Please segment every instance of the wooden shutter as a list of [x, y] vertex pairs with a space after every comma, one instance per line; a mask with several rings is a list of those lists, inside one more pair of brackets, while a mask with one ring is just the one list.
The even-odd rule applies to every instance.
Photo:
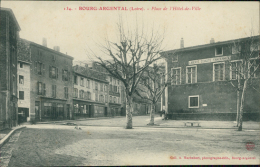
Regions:
[[49, 66], [49, 77], [52, 78], [52, 73], [51, 72], [52, 68], [53, 67]]
[[39, 90], [39, 82], [37, 82], [37, 89], [38, 95], [40, 93]]
[[65, 80], [64, 75], [64, 70], [62, 70], [62, 81], [64, 81]]
[[46, 86], [44, 82], [42, 85], [43, 96], [44, 95], [45, 97], [46, 93]]
[[34, 72], [37, 73], [37, 61], [35, 61], [34, 66]]
[[58, 79], [58, 68], [56, 68], [56, 79]]
[[45, 73], [45, 64], [42, 63], [42, 74], [44, 77]]

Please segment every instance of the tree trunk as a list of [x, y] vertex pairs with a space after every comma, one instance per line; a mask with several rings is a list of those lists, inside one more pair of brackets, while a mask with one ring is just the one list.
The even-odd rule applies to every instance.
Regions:
[[240, 111], [239, 113], [240, 109], [240, 74], [238, 74], [238, 82], [237, 97], [237, 111], [236, 124], [237, 128], [239, 124], [239, 115]]
[[244, 82], [242, 94], [241, 98], [241, 102], [240, 109], [239, 118], [238, 131], [242, 131], [242, 127], [243, 115], [244, 107], [245, 93], [247, 86], [248, 79], [247, 78]]
[[126, 102], [127, 100], [126, 105], [126, 129], [132, 129], [132, 110], [133, 112], [132, 105], [132, 97], [131, 97], [127, 95]]
[[154, 125], [154, 117], [155, 109], [155, 105], [156, 104], [152, 103], [150, 114], [150, 121], [148, 125]]

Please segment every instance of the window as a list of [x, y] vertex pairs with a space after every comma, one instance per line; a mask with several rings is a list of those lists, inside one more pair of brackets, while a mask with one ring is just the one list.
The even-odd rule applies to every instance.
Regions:
[[39, 75], [45, 75], [43, 74], [44, 70], [44, 64], [40, 62], [35, 62], [35, 72]]
[[214, 63], [213, 66], [213, 81], [222, 81], [224, 80], [225, 72], [224, 67], [224, 63]]
[[117, 92], [117, 86], [113, 86], [114, 90], [112, 91]]
[[74, 88], [74, 98], [78, 98], [78, 89], [76, 88]]
[[24, 76], [20, 75], [19, 76], [19, 84], [24, 84]]
[[110, 83], [109, 87], [109, 91], [114, 91], [112, 89], [112, 85]]
[[259, 63], [259, 58], [254, 58], [256, 59], [250, 59], [248, 66], [249, 71], [249, 75], [254, 78], [257, 77], [259, 77], [260, 75], [260, 67], [258, 66], [260, 62]]
[[62, 70], [62, 80], [64, 81], [68, 81], [69, 79], [69, 74], [68, 70]]
[[84, 78], [82, 76], [80, 80], [80, 85], [83, 86], [84, 86]]
[[86, 83], [86, 87], [89, 88], [90, 88], [90, 80], [87, 80]]
[[103, 91], [103, 85], [104, 84], [100, 83], [100, 91]]
[[98, 82], [95, 82], [95, 90], [98, 90]]
[[241, 49], [241, 45], [234, 45], [236, 46], [232, 46], [232, 54], [235, 54], [240, 53]]
[[13, 75], [12, 79], [12, 83], [13, 95], [16, 95], [17, 93], [17, 79], [15, 75]]
[[230, 80], [234, 80], [238, 79], [238, 77], [240, 69], [242, 70], [242, 61], [238, 60], [239, 61], [235, 61], [231, 62], [230, 67]]
[[82, 100], [84, 97], [84, 90], [80, 90], [79, 95], [79, 96]]
[[11, 59], [13, 66], [15, 66], [16, 62], [17, 64], [16, 59], [16, 52], [14, 46], [12, 46], [11, 49], [11, 55], [12, 61]]
[[68, 87], [64, 87], [64, 96], [67, 100], [68, 98]]
[[87, 100], [91, 100], [91, 93], [90, 92], [86, 92], [85, 95], [84, 99], [85, 98]]
[[192, 108], [199, 108], [199, 95], [194, 95], [196, 96], [189, 96], [188, 102], [189, 104], [189, 106], [187, 107]]
[[105, 103], [109, 102], [108, 101], [108, 97], [109, 96], [105, 95]]
[[109, 97], [109, 102], [112, 103], [112, 96]]
[[105, 96], [101, 95], [99, 97], [100, 102], [104, 102], [104, 97]]
[[251, 44], [250, 46], [250, 50], [251, 52], [258, 51], [260, 48], [260, 44], [256, 43], [255, 44]]
[[56, 62], [55, 61], [56, 59], [55, 55], [52, 55], [52, 61]]
[[23, 63], [20, 62], [20, 68], [23, 68]]
[[107, 85], [104, 85], [104, 92], [108, 91], [107, 90]]
[[46, 95], [46, 88], [44, 83], [40, 82], [38, 82], [38, 95]]
[[119, 79], [118, 81], [118, 86], [119, 84]]
[[215, 56], [222, 56], [223, 54], [223, 47], [216, 47], [215, 50]]
[[173, 85], [180, 85], [181, 83], [181, 67], [177, 68], [172, 68], [171, 70], [172, 84]]
[[52, 97], [56, 97], [56, 85], [52, 85]]
[[98, 93], [95, 93], [95, 101], [98, 101]]
[[197, 66], [187, 66], [186, 69], [186, 83], [196, 83], [197, 81]]
[[51, 66], [49, 66], [49, 77], [55, 79], [59, 78], [58, 77], [58, 68]]
[[39, 49], [38, 51], [38, 55], [39, 57], [42, 56], [42, 53]]
[[24, 100], [24, 91], [19, 91], [19, 98], [20, 100]]
[[173, 55], [172, 53], [172, 62], [178, 62], [178, 55]]
[[74, 84], [78, 85], [76, 84], [78, 84], [77, 76], [74, 76]]
[[116, 97], [113, 97], [113, 103], [116, 103]]
[[114, 83], [115, 86], [116, 84], [116, 79], [113, 79]]

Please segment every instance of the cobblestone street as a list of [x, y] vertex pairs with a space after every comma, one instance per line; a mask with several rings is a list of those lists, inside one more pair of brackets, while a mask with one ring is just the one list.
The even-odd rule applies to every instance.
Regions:
[[[186, 128], [155, 128], [135, 127], [134, 129], [128, 130], [121, 127], [81, 126], [81, 130], [75, 129], [75, 126], [44, 124], [39, 124], [35, 125], [27, 125], [27, 128], [15, 133], [8, 143], [3, 147], [3, 151], [9, 147], [9, 153], [3, 153], [4, 157], [2, 159], [11, 155], [9, 166], [54, 166], [107, 165], [159, 165], [192, 164], [258, 164], [260, 151], [259, 130], [246, 130], [239, 132], [233, 129], [214, 129]], [[251, 150], [247, 150], [246, 144], [253, 141], [255, 147]], [[96, 122], [101, 122], [105, 120], [96, 120]], [[5, 164], [9, 164], [6, 158]], [[19, 138], [19, 141], [13, 142]], [[117, 120], [116, 118], [109, 121]], [[248, 159], [240, 159], [244, 157]]]

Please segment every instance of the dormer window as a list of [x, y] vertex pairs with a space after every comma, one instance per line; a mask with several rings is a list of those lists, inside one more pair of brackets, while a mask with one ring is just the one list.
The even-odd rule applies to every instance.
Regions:
[[216, 47], [215, 50], [215, 56], [222, 56], [223, 54], [223, 47]]

